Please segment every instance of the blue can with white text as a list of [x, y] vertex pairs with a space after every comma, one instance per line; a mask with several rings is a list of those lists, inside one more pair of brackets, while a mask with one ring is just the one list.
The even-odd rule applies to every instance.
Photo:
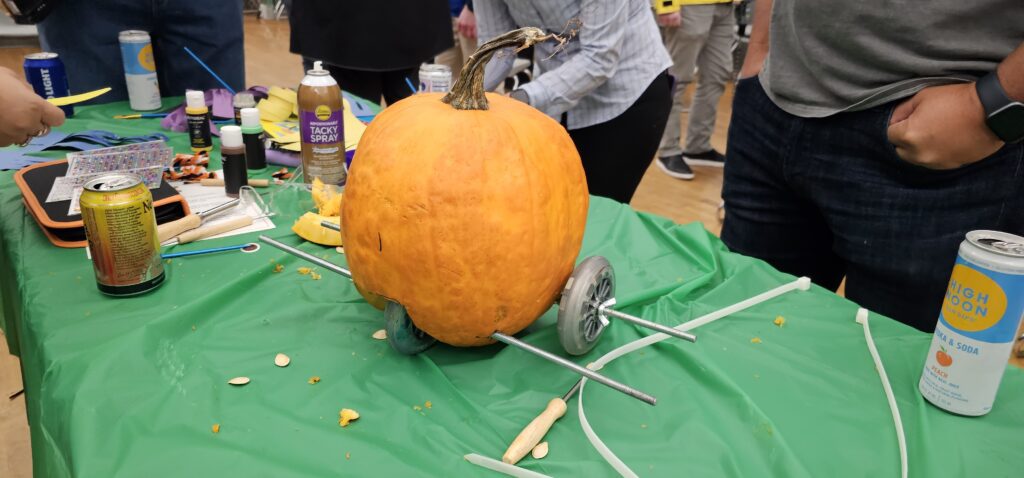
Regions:
[[[65, 68], [57, 53], [49, 52], [40, 52], [26, 55], [23, 64], [26, 80], [32, 87], [36, 94], [44, 98], [56, 98], [70, 96], [70, 90]], [[61, 107], [67, 117], [73, 116], [73, 107], [69, 105]]]

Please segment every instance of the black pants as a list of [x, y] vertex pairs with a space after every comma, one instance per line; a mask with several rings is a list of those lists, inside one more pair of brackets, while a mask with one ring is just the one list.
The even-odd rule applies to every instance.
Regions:
[[418, 66], [402, 70], [386, 71], [370, 71], [349, 69], [331, 65], [325, 65], [342, 89], [347, 92], [381, 105], [381, 96], [388, 105], [392, 104], [413, 94], [414, 92], [406, 81], [414, 85], [418, 84]]
[[737, 82], [729, 134], [723, 193], [727, 211], [721, 238], [735, 252], [762, 259], [785, 273], [809, 276], [816, 284], [835, 290], [845, 274], [847, 299], [928, 333], [934, 330], [959, 246], [968, 230], [993, 229], [1018, 234], [1024, 234], [1024, 145], [1008, 145], [986, 159], [953, 170], [932, 170], [903, 161], [888, 140], [887, 131], [893, 110], [899, 101], [860, 111], [843, 113], [824, 118], [800, 118], [784, 112], [771, 101], [756, 77]]
[[624, 112], [614, 119], [595, 125], [568, 131], [582, 159], [590, 194], [607, 197], [628, 204], [648, 167], [656, 154], [671, 107], [670, 78], [665, 72], [655, 78], [640, 97]]

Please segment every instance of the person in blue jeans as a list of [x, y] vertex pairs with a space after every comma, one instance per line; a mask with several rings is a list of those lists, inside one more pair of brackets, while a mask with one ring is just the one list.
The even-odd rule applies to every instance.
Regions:
[[879, 0], [774, 0], [758, 0], [748, 55], [735, 94], [723, 185], [726, 213], [721, 239], [734, 251], [765, 260], [783, 272], [811, 277], [818, 285], [835, 290], [846, 277], [846, 296], [859, 304], [924, 331], [933, 331], [958, 248], [968, 230], [987, 229], [1024, 234], [1024, 147], [1019, 142], [1024, 133], [1024, 12], [1018, 0], [978, 0], [967, 6], [957, 0], [934, 0], [925, 4]]
[[65, 66], [72, 94], [110, 86], [112, 91], [96, 99], [95, 103], [128, 100], [118, 35], [123, 30], [143, 30], [149, 32], [152, 41], [161, 96], [182, 96], [187, 89], [203, 90], [222, 87], [183, 50], [187, 46], [236, 91], [245, 89], [242, 0], [62, 0], [38, 25], [42, 50], [58, 53]]

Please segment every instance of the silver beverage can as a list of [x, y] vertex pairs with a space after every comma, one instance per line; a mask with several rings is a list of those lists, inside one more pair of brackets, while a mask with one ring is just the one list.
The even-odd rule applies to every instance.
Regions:
[[1024, 315], [1024, 237], [998, 231], [978, 230], [969, 232], [962, 243], [949, 281], [919, 385], [922, 396], [936, 406], [952, 413], [969, 416], [985, 415], [991, 410], [1013, 346], [1018, 328]]
[[126, 81], [127, 90], [131, 109], [139, 111], [149, 111], [158, 109], [162, 106], [151, 39], [148, 32], [139, 30], [127, 30], [119, 33], [119, 39]]
[[450, 90], [452, 83], [452, 73], [450, 68], [446, 65], [434, 64], [422, 64], [419, 70], [420, 92], [439, 92], [444, 93]]

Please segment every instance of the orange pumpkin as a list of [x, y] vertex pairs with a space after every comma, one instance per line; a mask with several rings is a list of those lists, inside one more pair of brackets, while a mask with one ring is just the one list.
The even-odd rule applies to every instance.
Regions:
[[482, 69], [495, 50], [507, 46], [521, 46], [545, 38], [540, 30], [523, 28], [480, 46], [449, 95], [422, 93], [393, 104], [376, 117], [364, 133], [351, 168], [342, 209], [343, 243], [356, 286], [372, 303], [382, 296], [402, 304], [417, 327], [440, 341], [457, 346], [474, 346], [492, 343], [491, 334], [496, 331], [512, 335], [529, 325], [552, 306], [572, 271], [582, 241], [589, 198], [580, 158], [570, 137], [561, 125], [532, 107], [502, 96], [482, 93]]

